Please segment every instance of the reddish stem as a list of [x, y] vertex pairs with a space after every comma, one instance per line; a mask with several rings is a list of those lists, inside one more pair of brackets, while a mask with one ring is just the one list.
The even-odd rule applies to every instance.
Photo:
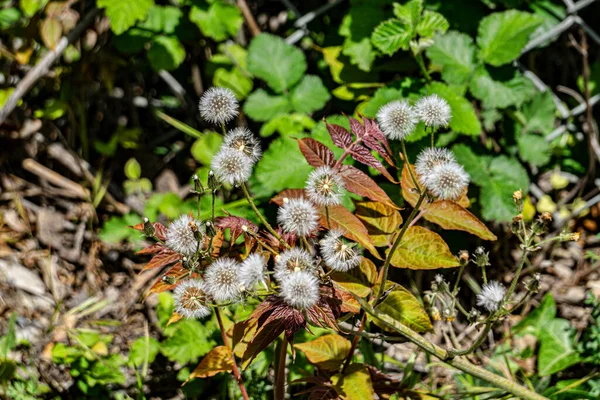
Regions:
[[[361, 337], [360, 335], [356, 335], [353, 339], [349, 353], [344, 362], [344, 364], [342, 370], [342, 374], [344, 374], [347, 368], [350, 364], [352, 360], [355, 351], [358, 345], [359, 341]], [[363, 310], [363, 313], [362, 317], [358, 331], [359, 333], [363, 331], [366, 323], [366, 312], [365, 314]]]
[[359, 139], [358, 139], [350, 145], [347, 149], [344, 149], [344, 152], [340, 157], [332, 168], [334, 170], [336, 170], [340, 168], [345, 158], [350, 154], [353, 147], [353, 146], [358, 144], [363, 140]]
[[219, 309], [215, 307], [215, 313], [217, 318], [221, 333], [222, 338], [224, 345], [232, 350], [232, 362], [233, 360], [232, 368], [232, 372], [237, 382], [244, 400], [250, 400], [248, 395], [245, 387], [243, 383], [241, 375], [236, 363], [235, 357], [233, 354], [233, 349], [231, 349], [227, 335], [225, 331]]
[[284, 400], [285, 396], [285, 384], [286, 378], [285, 373], [285, 369], [287, 354], [287, 346], [288, 342], [286, 337], [284, 333], [280, 347], [280, 351], [277, 369], [277, 373], [276, 377], [274, 399], [277, 400]]

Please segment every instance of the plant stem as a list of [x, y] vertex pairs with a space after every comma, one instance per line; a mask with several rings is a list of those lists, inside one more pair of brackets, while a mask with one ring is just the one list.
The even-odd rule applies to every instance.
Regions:
[[433, 80], [432, 79], [430, 75], [425, 66], [423, 58], [421, 53], [419, 53], [419, 54], [415, 56], [415, 58], [428, 83], [429, 83]]
[[416, 204], [408, 218], [405, 222], [403, 226], [391, 248], [385, 260], [380, 281], [380, 285], [374, 304], [378, 303], [385, 289], [389, 268], [391, 261], [393, 255], [400, 243], [410, 224], [417, 214], [422, 203], [426, 196], [425, 192], [422, 192]]
[[213, 223], [214, 225], [215, 215], [215, 207], [216, 195], [216, 191], [213, 190], [211, 193], [212, 195], [212, 207], [211, 216], [211, 220]]
[[518, 282], [519, 277], [527, 258], [529, 251], [529, 247], [531, 240], [531, 236], [530, 238], [526, 238], [526, 242], [523, 247], [523, 252], [519, 261], [518, 267], [509, 289], [505, 296], [504, 301], [505, 302], [509, 301], [511, 296], [515, 290]]
[[232, 368], [232, 372], [237, 382], [243, 398], [245, 400], [249, 400], [249, 398], [245, 387], [243, 383], [241, 375], [236, 363], [235, 356], [233, 355], [233, 351], [230, 346], [229, 342], [223, 323], [219, 308], [215, 306], [215, 312], [220, 329], [222, 338], [224, 345], [232, 350], [232, 362], [233, 360]]
[[280, 348], [275, 386], [274, 399], [277, 400], [284, 400], [285, 396], [285, 385], [286, 377], [285, 370], [287, 354], [287, 346], [288, 342], [286, 337], [284, 333]]
[[258, 209], [252, 199], [249, 193], [245, 183], [242, 183], [241, 186], [244, 194], [247, 200], [254, 212], [265, 227], [268, 231], [284, 245], [284, 247], [289, 249], [290, 247], [280, 236], [273, 228]]
[[493, 321], [488, 321], [483, 330], [477, 338], [473, 344], [466, 349], [462, 350], [451, 350], [453, 349], [448, 350], [448, 355], [452, 357], [461, 356], [470, 354], [474, 351], [479, 347], [480, 347], [483, 342], [488, 335], [493, 325]]
[[358, 333], [353, 339], [349, 353], [344, 362], [342, 369], [342, 374], [344, 374], [347, 368], [351, 362], [359, 341], [361, 337], [360, 334], [364, 329], [366, 322], [366, 313], [362, 310], [362, 316], [359, 328], [357, 332]]
[[331, 230], [331, 225], [329, 211], [328, 206], [325, 206], [325, 211], [326, 215], [327, 225], [328, 229]]

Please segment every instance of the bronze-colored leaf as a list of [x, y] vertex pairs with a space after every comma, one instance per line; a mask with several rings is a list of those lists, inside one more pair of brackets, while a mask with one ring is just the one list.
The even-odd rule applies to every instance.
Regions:
[[375, 398], [375, 394], [371, 377], [368, 370], [364, 364], [355, 363], [350, 365], [346, 370], [344, 375], [340, 374], [334, 375], [331, 379], [334, 385], [334, 388], [342, 400], [356, 400], [373, 399]]
[[351, 342], [339, 335], [335, 334], [328, 334], [311, 341], [303, 343], [295, 344], [294, 347], [304, 353], [309, 362], [321, 369], [326, 370], [335, 370], [340, 367], [348, 355], [351, 347]]
[[52, 18], [45, 18], [40, 27], [40, 35], [45, 46], [53, 51], [61, 38], [62, 34], [62, 25], [58, 19]]
[[365, 225], [375, 246], [388, 246], [391, 242], [392, 235], [397, 231], [402, 222], [401, 214], [394, 208], [380, 202], [363, 201], [355, 203], [356, 207], [355, 214]]
[[379, 171], [383, 175], [389, 180], [394, 183], [398, 183], [389, 173], [380, 161], [372, 155], [369, 149], [359, 144], [354, 144], [351, 148], [350, 154], [355, 160], [372, 167]]
[[140, 272], [152, 269], [157, 268], [163, 267], [174, 263], [178, 261], [182, 258], [182, 255], [168, 248], [164, 248], [164, 249], [151, 259], [149, 263], [144, 266]]
[[334, 153], [326, 146], [317, 140], [310, 138], [304, 138], [298, 140], [300, 150], [309, 164], [316, 168], [323, 166], [332, 166], [335, 164], [336, 160]]
[[330, 124], [325, 120], [327, 130], [329, 132], [333, 142], [337, 147], [344, 149], [348, 149], [354, 140], [348, 130], [343, 127], [339, 125], [334, 124]]
[[353, 166], [348, 165], [344, 165], [339, 169], [339, 174], [342, 178], [344, 182], [344, 185], [347, 190], [360, 196], [368, 198], [374, 201], [380, 202], [392, 208], [398, 208], [389, 197], [384, 190], [379, 187], [375, 181], [366, 174]]
[[233, 367], [233, 356], [231, 351], [232, 350], [225, 346], [217, 346], [208, 353], [204, 357], [199, 364], [189, 376], [188, 381], [197, 378], [205, 378], [210, 377], [222, 372], [230, 372]]

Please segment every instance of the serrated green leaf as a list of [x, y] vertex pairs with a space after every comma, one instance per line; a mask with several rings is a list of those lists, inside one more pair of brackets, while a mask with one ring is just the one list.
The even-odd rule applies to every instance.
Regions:
[[509, 10], [507, 11], [494, 13], [482, 19], [479, 26], [477, 41], [481, 51], [480, 52], [482, 59], [486, 62], [494, 66], [500, 66], [509, 63], [518, 57], [528, 41], [530, 36], [543, 21], [542, 18], [534, 14], [516, 10]]
[[421, 14], [423, 10], [423, 0], [410, 0], [406, 4], [394, 3], [393, 8], [394, 15], [405, 24], [407, 24], [410, 28], [415, 29], [420, 20]]
[[518, 107], [523, 103], [534, 96], [537, 91], [532, 82], [517, 72], [511, 80], [504, 82], [494, 80], [483, 66], [476, 69], [475, 73], [469, 85], [469, 88], [474, 97], [482, 101], [484, 107], [488, 109], [497, 108], [505, 108], [513, 105]]
[[434, 43], [431, 47], [427, 49], [427, 55], [432, 62], [435, 68], [441, 70], [442, 77], [447, 83], [459, 85], [468, 82], [476, 69], [475, 55], [476, 49], [470, 36], [456, 31], [452, 31], [444, 35], [439, 35], [434, 38]]
[[541, 133], [545, 135], [553, 131], [554, 127], [556, 107], [553, 100], [550, 91], [536, 94], [530, 103], [524, 104], [522, 110], [526, 123], [523, 129], [524, 133], [534, 132]]
[[151, 337], [140, 337], [134, 341], [134, 342], [131, 346], [128, 362], [134, 366], [139, 367], [145, 364], [151, 364], [156, 357], [159, 351], [160, 347], [160, 343], [155, 339]]
[[300, 83], [293, 88], [290, 99], [293, 110], [300, 113], [311, 113], [324, 107], [330, 97], [328, 90], [324, 85], [320, 77], [313, 75], [306, 75], [300, 82]]
[[540, 376], [548, 376], [554, 374], [582, 361], [579, 355], [574, 348], [574, 340], [571, 325], [569, 321], [564, 319], [553, 319], [542, 328], [539, 339], [541, 343], [538, 358], [538, 372]]
[[265, 81], [276, 93], [281, 93], [292, 87], [301, 79], [307, 68], [305, 56], [301, 50], [285, 42], [282, 38], [269, 34], [263, 33], [254, 38], [250, 44], [248, 51], [247, 62], [248, 71], [255, 76]]
[[190, 11], [189, 19], [198, 26], [202, 34], [217, 41], [222, 41], [237, 34], [243, 22], [243, 17], [240, 11], [235, 5], [225, 3], [221, 1], [215, 1], [206, 9], [193, 5]]
[[551, 293], [547, 293], [543, 298], [540, 304], [536, 309], [532, 311], [514, 327], [514, 332], [517, 333], [527, 329], [532, 331], [535, 336], [539, 337], [544, 326], [545, 326], [556, 317], [557, 312], [556, 303]]
[[138, 21], [145, 19], [150, 9], [154, 4], [154, 0], [129, 0], [125, 1], [121, 0], [98, 0], [97, 5], [100, 8], [104, 8], [107, 16], [110, 18], [111, 30], [118, 35], [124, 32], [131, 27]]
[[292, 110], [292, 106], [288, 98], [284, 96], [272, 96], [262, 89], [259, 89], [249, 95], [244, 105], [244, 112], [252, 119], [256, 121], [267, 121], [278, 115], [287, 113]]
[[371, 43], [371, 36], [374, 29], [384, 18], [383, 8], [366, 3], [353, 3], [348, 13], [343, 19], [338, 32], [341, 36], [345, 37], [342, 50], [342, 54], [349, 57], [351, 64], [355, 65], [362, 71], [370, 71], [372, 64], [375, 59], [376, 53]]
[[180, 22], [181, 17], [183, 16], [183, 12], [179, 8], [171, 6], [157, 6], [155, 5], [150, 8], [146, 19], [137, 26], [141, 29], [159, 33], [173, 34]]
[[343, 48], [342, 53], [350, 58], [352, 64], [356, 65], [361, 71], [370, 71], [376, 55], [369, 38], [364, 38], [357, 42], [346, 40]]
[[443, 33], [447, 31], [449, 27], [449, 23], [443, 15], [439, 13], [432, 11], [426, 10], [423, 14], [421, 18], [416, 27], [416, 32], [422, 37], [429, 38], [433, 37], [437, 33]]
[[166, 36], [156, 36], [147, 54], [147, 56], [153, 69], [157, 71], [164, 70], [174, 70], [184, 61], [186, 53], [185, 49], [176, 37]]
[[213, 157], [219, 150], [223, 141], [223, 136], [215, 132], [207, 132], [194, 142], [191, 148], [191, 153], [194, 159], [208, 166], [210, 164]]
[[462, 144], [458, 144], [453, 146], [452, 150], [459, 163], [464, 166], [465, 170], [469, 173], [471, 181], [477, 185], [482, 186], [486, 184], [490, 175], [488, 166], [490, 158], [489, 156], [482, 156], [474, 153], [469, 146]]
[[198, 358], [208, 353], [216, 344], [212, 337], [213, 329], [196, 320], [188, 320], [179, 321], [175, 324], [169, 326], [164, 332], [170, 337], [164, 341], [161, 346], [161, 353], [165, 355], [169, 360], [178, 362], [182, 364], [186, 364], [190, 362], [196, 362]]
[[215, 86], [228, 88], [232, 90], [238, 100], [242, 100], [250, 93], [253, 87], [253, 80], [249, 77], [243, 74], [239, 68], [235, 67], [230, 70], [223, 68], [216, 69], [213, 79], [213, 85]]
[[448, 86], [440, 82], [434, 82], [429, 85], [428, 90], [430, 94], [434, 93], [445, 99], [448, 103], [452, 111], [452, 117], [450, 121], [450, 127], [453, 131], [470, 135], [479, 135], [481, 131], [481, 125], [479, 120], [472, 105], [468, 100], [452, 91]]
[[383, 22], [375, 28], [371, 37], [371, 42], [381, 51], [385, 54], [391, 55], [401, 49], [408, 50], [410, 41], [412, 38], [413, 33], [410, 28], [397, 19], [391, 19]]
[[270, 136], [276, 132], [278, 132], [282, 135], [295, 136], [301, 136], [306, 130], [310, 130], [315, 127], [316, 123], [313, 119], [308, 116], [301, 114], [294, 113], [290, 114], [282, 114], [275, 117], [268, 121], [267, 123], [263, 124], [260, 130], [260, 136], [265, 137]]
[[295, 344], [294, 347], [302, 352], [311, 363], [324, 370], [335, 370], [342, 364], [348, 355], [351, 347], [351, 342], [339, 335], [335, 334], [328, 334], [308, 342]]
[[551, 158], [551, 149], [549, 143], [542, 137], [536, 134], [526, 133], [518, 136], [517, 139], [518, 148], [520, 157], [523, 161], [528, 162], [535, 166], [542, 166], [547, 164]]

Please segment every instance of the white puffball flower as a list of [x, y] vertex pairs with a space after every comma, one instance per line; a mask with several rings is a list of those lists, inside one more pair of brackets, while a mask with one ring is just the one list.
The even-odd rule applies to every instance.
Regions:
[[423, 150], [417, 157], [415, 165], [415, 171], [421, 180], [424, 181], [430, 174], [433, 168], [437, 165], [447, 163], [455, 163], [456, 161], [452, 151], [446, 148], [440, 148], [430, 147]]
[[249, 157], [253, 162], [257, 162], [260, 158], [262, 154], [260, 143], [259, 141], [249, 129], [242, 127], [238, 127], [228, 131], [224, 138], [223, 146], [234, 149]]
[[242, 263], [239, 272], [239, 278], [242, 285], [247, 289], [254, 289], [259, 284], [265, 285], [265, 273], [266, 259], [262, 254], [256, 253], [251, 253]]
[[166, 245], [171, 249], [183, 255], [191, 255], [195, 253], [199, 247], [198, 241], [195, 235], [195, 231], [200, 232], [200, 237], [205, 233], [205, 225], [186, 214], [184, 214], [172, 222], [168, 227], [166, 235]]
[[415, 105], [417, 117], [424, 122], [426, 126], [438, 127], [440, 126], [445, 127], [449, 124], [451, 117], [451, 109], [448, 103], [442, 98], [435, 94], [421, 98]]
[[239, 271], [240, 267], [237, 261], [230, 258], [224, 257], [218, 259], [207, 268], [204, 277], [206, 285], [205, 286], [208, 294], [217, 302], [221, 302], [239, 299], [241, 294], [242, 284], [240, 280]]
[[207, 121], [214, 124], [223, 124], [231, 120], [238, 115], [238, 101], [234, 94], [230, 89], [219, 87], [212, 87], [204, 92], [199, 102], [199, 110], [202, 118]]
[[309, 199], [318, 205], [327, 206], [338, 205], [340, 203], [345, 191], [345, 187], [342, 179], [330, 166], [322, 166], [311, 172], [306, 183], [306, 189]]
[[311, 254], [307, 251], [298, 247], [294, 247], [281, 253], [276, 259], [274, 274], [274, 276], [279, 282], [291, 273], [299, 271], [305, 271], [314, 274], [316, 267], [313, 261]]
[[498, 310], [504, 298], [506, 291], [503, 285], [496, 281], [491, 281], [488, 283], [483, 285], [482, 291], [477, 295], [477, 305], [483, 307], [491, 312]]
[[360, 250], [355, 243], [347, 243], [343, 238], [344, 231], [339, 230], [330, 230], [320, 242], [321, 255], [322, 255], [326, 265], [333, 270], [344, 272], [354, 268], [360, 264], [362, 258]]
[[317, 229], [318, 225], [318, 216], [317, 211], [311, 202], [302, 198], [298, 198], [285, 201], [278, 211], [278, 221], [286, 232], [290, 233], [294, 233], [300, 236], [307, 236]]
[[417, 115], [413, 107], [405, 100], [399, 100], [388, 103], [380, 108], [377, 114], [377, 120], [382, 131], [389, 139], [398, 140], [404, 139], [413, 132], [418, 121]]
[[319, 283], [316, 277], [311, 273], [304, 271], [297, 271], [288, 275], [282, 280], [280, 290], [280, 295], [286, 303], [295, 308], [303, 310], [312, 307], [318, 302], [320, 297], [319, 292]]
[[211, 309], [206, 305], [207, 299], [204, 283], [203, 281], [196, 279], [189, 279], [184, 281], [175, 288], [174, 293], [174, 297], [175, 311], [182, 316], [186, 318], [203, 318], [211, 314]]
[[222, 147], [213, 158], [211, 163], [211, 167], [217, 178], [222, 182], [226, 182], [232, 184], [240, 184], [248, 181], [252, 173], [253, 162], [249, 157], [238, 151], [228, 147]]
[[423, 180], [423, 183], [428, 190], [437, 198], [444, 200], [456, 200], [460, 198], [469, 183], [469, 176], [461, 165], [456, 163], [446, 163], [437, 165], [432, 169], [430, 174]]

